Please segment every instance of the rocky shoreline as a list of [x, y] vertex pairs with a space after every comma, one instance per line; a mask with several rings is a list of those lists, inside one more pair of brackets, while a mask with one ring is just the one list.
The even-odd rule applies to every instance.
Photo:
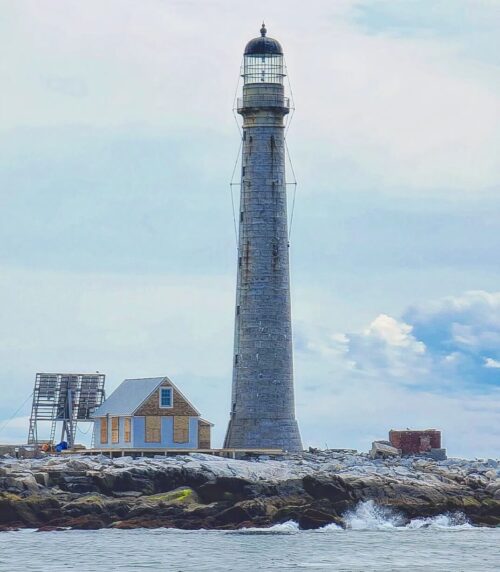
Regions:
[[209, 529], [227, 530], [251, 527], [266, 527], [293, 520], [303, 529], [316, 529], [334, 523], [345, 528], [345, 515], [360, 503], [368, 501], [398, 512], [403, 522], [448, 513], [462, 513], [472, 525], [500, 527], [500, 462], [492, 459], [472, 461], [453, 459], [438, 462], [422, 458], [372, 459], [363, 454], [324, 451], [290, 456], [280, 459], [260, 458], [248, 460], [233, 460], [198, 454], [169, 457], [110, 459], [106, 457], [61, 456], [26, 460], [0, 459], [0, 531], [34, 527], [39, 530], [116, 528], [121, 529], [163, 527], [185, 529]]

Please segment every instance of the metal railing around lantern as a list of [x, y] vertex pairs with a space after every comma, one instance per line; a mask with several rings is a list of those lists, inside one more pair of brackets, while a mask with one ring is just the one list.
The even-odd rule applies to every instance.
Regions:
[[261, 108], [272, 107], [286, 109], [290, 109], [290, 98], [277, 94], [257, 94], [253, 95], [247, 95], [246, 97], [237, 99], [237, 108], [238, 112], [241, 110], [251, 108]]

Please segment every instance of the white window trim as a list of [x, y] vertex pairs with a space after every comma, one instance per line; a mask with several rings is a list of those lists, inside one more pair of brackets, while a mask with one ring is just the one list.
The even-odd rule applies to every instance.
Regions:
[[[162, 409], [171, 409], [173, 408], [174, 396], [174, 392], [172, 387], [170, 386], [167, 387], [163, 386], [165, 387], [160, 387], [159, 396], [159, 407]], [[162, 390], [164, 390], [165, 389], [169, 389], [171, 393], [171, 405], [169, 406], [162, 405]]]

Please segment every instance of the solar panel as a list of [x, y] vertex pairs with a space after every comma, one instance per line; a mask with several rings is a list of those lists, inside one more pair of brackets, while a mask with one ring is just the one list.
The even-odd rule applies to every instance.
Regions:
[[82, 420], [90, 418], [95, 408], [99, 406], [103, 401], [99, 399], [100, 395], [100, 380], [98, 376], [87, 376], [81, 380], [80, 395], [77, 410], [77, 419]]
[[28, 442], [35, 445], [39, 442], [38, 431], [40, 422], [50, 422], [51, 427], [49, 441], [54, 442], [57, 423], [62, 423], [62, 433], [61, 440], [67, 440], [69, 445], [73, 446], [77, 422], [91, 422], [93, 411], [104, 402], [104, 393], [105, 375], [100, 373], [88, 374], [60, 373], [37, 373], [36, 375]]
[[56, 396], [57, 380], [57, 376], [53, 375], [48, 375], [40, 378], [40, 382], [39, 393], [39, 397], [41, 400], [54, 401]]

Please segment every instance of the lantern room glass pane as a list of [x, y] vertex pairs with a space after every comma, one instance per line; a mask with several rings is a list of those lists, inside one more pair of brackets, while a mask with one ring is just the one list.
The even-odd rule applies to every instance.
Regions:
[[243, 72], [244, 84], [263, 83], [268, 83], [283, 84], [284, 72], [283, 59], [283, 55], [267, 54], [244, 55], [244, 67]]

